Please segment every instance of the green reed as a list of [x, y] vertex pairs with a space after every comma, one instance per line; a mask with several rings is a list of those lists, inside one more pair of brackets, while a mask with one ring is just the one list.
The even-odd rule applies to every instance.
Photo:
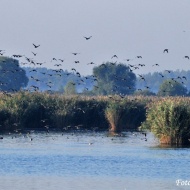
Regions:
[[148, 129], [153, 132], [158, 139], [159, 139], [161, 144], [173, 144], [180, 145], [187, 144], [189, 143], [190, 135], [190, 100], [189, 98], [177, 97], [170, 97], [166, 98], [162, 98], [154, 101], [148, 104], [147, 108], [147, 112], [146, 121], [142, 124], [141, 129]]

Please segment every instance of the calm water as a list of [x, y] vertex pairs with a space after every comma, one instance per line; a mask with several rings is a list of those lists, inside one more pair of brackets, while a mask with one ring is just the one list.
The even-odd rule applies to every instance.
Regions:
[[[33, 190], [37, 189], [50, 190], [120, 190], [130, 189], [128, 190], [143, 189], [159, 190], [166, 189], [190, 189], [190, 186], [176, 186], [176, 180], [179, 179], [190, 181], [190, 152], [188, 148], [162, 148], [158, 147], [158, 143], [154, 138], [152, 134], [147, 135], [147, 141], [143, 140], [143, 135], [139, 133], [125, 133], [125, 137], [107, 137], [107, 133], [68, 133], [63, 135], [60, 133], [51, 133], [47, 135], [44, 133], [34, 133], [29, 136], [18, 135], [12, 139], [12, 135], [4, 135], [4, 139], [0, 141], [0, 190]], [[33, 138], [32, 142], [29, 138]]]

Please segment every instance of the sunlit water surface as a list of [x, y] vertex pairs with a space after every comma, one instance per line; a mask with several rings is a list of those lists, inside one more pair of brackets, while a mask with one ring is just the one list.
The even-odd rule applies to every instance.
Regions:
[[152, 134], [147, 134], [147, 141], [145, 141], [144, 136], [139, 132], [131, 133], [132, 132], [124, 133], [124, 137], [115, 137], [107, 136], [107, 133], [83, 132], [76, 132], [74, 133], [67, 133], [63, 134], [59, 133], [33, 133], [28, 136], [20, 135], [3, 135], [4, 139], [0, 140], [0, 190], [33, 190], [37, 189], [50, 190], [127, 190], [140, 189], [144, 190], [149, 189], [153, 190], [176, 189], [190, 189], [190, 186], [176, 186], [176, 179], [190, 180], [190, 153], [189, 148], [162, 148], [158, 146], [158, 142], [154, 138]]

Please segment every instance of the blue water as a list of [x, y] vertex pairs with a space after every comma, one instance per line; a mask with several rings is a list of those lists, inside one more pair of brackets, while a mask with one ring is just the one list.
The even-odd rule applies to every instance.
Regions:
[[142, 134], [138, 133], [125, 133], [125, 137], [108, 137], [107, 133], [79, 132], [62, 134], [60, 133], [52, 133], [48, 134], [42, 133], [34, 133], [29, 136], [17, 135], [4, 135], [4, 139], [0, 141], [0, 188], [10, 189], [14, 187], [15, 190], [26, 189], [26, 184], [28, 189], [62, 189], [63, 185], [65, 190], [76, 189], [100, 189], [150, 189], [165, 189], [190, 189], [190, 186], [176, 186], [176, 179], [190, 180], [190, 153], [189, 148], [162, 148], [158, 146], [158, 142], [151, 133], [147, 135], [147, 141], [145, 141]]

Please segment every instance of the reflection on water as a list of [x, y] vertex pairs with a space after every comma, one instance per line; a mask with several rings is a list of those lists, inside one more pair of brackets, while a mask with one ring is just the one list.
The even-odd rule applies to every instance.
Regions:
[[0, 189], [13, 189], [17, 190], [28, 189], [64, 189], [68, 190], [75, 189], [87, 190], [92, 189], [154, 189], [187, 189], [188, 187], [176, 186], [176, 179], [190, 180], [189, 169], [190, 164], [189, 160], [190, 156], [190, 152], [188, 148], [159, 147], [157, 142], [151, 134], [147, 134], [147, 141], [145, 141], [144, 136], [137, 132], [130, 132], [126, 133], [122, 136], [110, 136], [106, 133], [92, 133], [76, 132], [74, 133], [51, 133], [47, 134], [43, 133], [34, 133], [29, 136], [19, 135], [15, 137], [10, 135], [4, 136], [4, 139], [0, 141]]

